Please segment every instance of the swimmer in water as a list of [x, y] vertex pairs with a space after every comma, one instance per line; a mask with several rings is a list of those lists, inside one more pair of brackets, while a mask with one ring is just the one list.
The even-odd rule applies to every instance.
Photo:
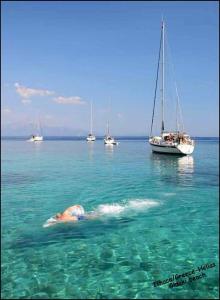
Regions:
[[68, 208], [63, 212], [62, 213], [58, 213], [54, 216], [47, 220], [43, 225], [43, 227], [49, 227], [54, 225], [58, 223], [62, 223], [75, 222], [82, 220], [90, 220], [98, 218], [100, 215], [97, 213], [91, 212], [86, 214], [82, 206], [80, 205], [75, 205]]
[[68, 208], [62, 213], [58, 213], [55, 215], [55, 219], [60, 222], [76, 222], [80, 220], [88, 219], [92, 219], [97, 217], [97, 215], [90, 213], [91, 214], [86, 214], [82, 206], [80, 205], [75, 205]]

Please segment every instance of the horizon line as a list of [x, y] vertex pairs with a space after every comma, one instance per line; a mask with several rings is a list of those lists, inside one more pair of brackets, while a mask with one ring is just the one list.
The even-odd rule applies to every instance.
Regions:
[[[42, 137], [47, 138], [58, 138], [62, 137], [69, 138], [85, 138], [88, 136], [86, 135], [45, 135]], [[26, 138], [32, 136], [30, 135], [4, 135], [6, 136], [1, 136], [1, 140], [3, 138]], [[113, 135], [116, 137], [136, 137], [145, 138], [149, 138], [149, 135]], [[195, 135], [190, 137], [194, 138], [219, 138], [219, 136], [201, 136], [200, 136]], [[96, 138], [101, 138], [105, 137], [105, 135], [97, 135]]]

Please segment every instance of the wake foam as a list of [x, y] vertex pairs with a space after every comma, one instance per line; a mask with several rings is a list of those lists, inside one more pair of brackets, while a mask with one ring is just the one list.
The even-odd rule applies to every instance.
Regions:
[[128, 203], [128, 207], [135, 209], [140, 209], [147, 208], [159, 205], [159, 203], [153, 200], [149, 199], [136, 199], [134, 200], [130, 200]]
[[103, 204], [98, 206], [97, 211], [102, 214], [116, 214], [120, 213], [125, 210], [125, 206], [123, 206], [119, 204]]
[[129, 200], [127, 203], [123, 204], [116, 203], [110, 204], [103, 204], [99, 205], [95, 211], [97, 213], [103, 215], [117, 215], [122, 213], [126, 211], [126, 212], [130, 211], [129, 212], [141, 210], [145, 209], [159, 205], [159, 202], [149, 199], [132, 199], [134, 200]]

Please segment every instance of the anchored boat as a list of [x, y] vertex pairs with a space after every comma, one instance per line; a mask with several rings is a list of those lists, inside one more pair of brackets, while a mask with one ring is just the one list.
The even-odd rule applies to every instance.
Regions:
[[[104, 139], [104, 144], [107, 145], [117, 145], [120, 143], [118, 142], [110, 135], [109, 124], [109, 118], [108, 116], [107, 127], [107, 131], [106, 135]], [[110, 113], [109, 111], [108, 115], [109, 117]], [[109, 106], [110, 108], [110, 103]], [[110, 111], [110, 109], [108, 110]]]
[[95, 135], [91, 132], [93, 132], [93, 120], [92, 107], [92, 103], [91, 101], [90, 112], [90, 132], [87, 137], [87, 141], [90, 142], [94, 142], [96, 139]]
[[[165, 66], [164, 57], [165, 48], [164, 41], [165, 24], [162, 20], [161, 36], [160, 40], [159, 55], [157, 70], [156, 84], [155, 88], [153, 110], [151, 127], [149, 139], [149, 143], [151, 147], [153, 152], [165, 153], [170, 154], [179, 154], [186, 155], [191, 154], [194, 150], [194, 141], [190, 137], [190, 136], [180, 129], [179, 123], [178, 116], [181, 116], [181, 113], [179, 101], [179, 97], [176, 84], [176, 94], [177, 98], [176, 109], [176, 130], [169, 131], [165, 131], [164, 118], [164, 104], [165, 100], [164, 85], [165, 81], [164, 74], [164, 64]], [[159, 73], [160, 69], [160, 65], [162, 66], [161, 75], [162, 79], [161, 96], [161, 133], [157, 136], [153, 136], [152, 133], [153, 125], [154, 121], [155, 105], [157, 94]]]
[[37, 129], [37, 133], [36, 135], [32, 135], [28, 141], [33, 142], [39, 142], [43, 141], [42, 128], [41, 129], [40, 119], [38, 119]]

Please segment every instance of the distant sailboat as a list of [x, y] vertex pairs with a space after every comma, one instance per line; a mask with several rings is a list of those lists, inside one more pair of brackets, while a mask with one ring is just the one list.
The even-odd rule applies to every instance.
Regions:
[[[159, 57], [157, 71], [156, 87], [155, 88], [154, 102], [152, 118], [150, 134], [149, 140], [149, 144], [150, 144], [153, 152], [165, 153], [174, 154], [180, 154], [184, 155], [191, 154], [194, 150], [194, 141], [184, 132], [179, 130], [177, 118], [178, 115], [176, 110], [176, 120], [177, 126], [176, 131], [170, 131], [166, 132], [164, 124], [164, 35], [165, 25], [163, 20], [162, 23], [161, 38], [160, 42]], [[161, 134], [157, 136], [152, 136], [152, 131], [154, 118], [155, 104], [156, 97], [157, 91], [157, 84], [158, 80], [159, 68], [161, 55], [162, 53], [162, 90], [161, 88], [162, 94], [162, 111], [161, 130]], [[176, 86], [177, 102], [177, 110], [180, 110], [178, 93]]]
[[120, 143], [116, 141], [115, 140], [110, 134], [109, 123], [109, 117], [110, 113], [108, 112], [107, 128], [107, 132], [105, 137], [104, 140], [104, 144], [107, 145], [117, 145]]
[[87, 137], [87, 141], [90, 142], [92, 142], [96, 140], [96, 138], [94, 134], [93, 133], [93, 120], [92, 107], [92, 103], [91, 101], [90, 112], [90, 132]]
[[30, 139], [27, 141], [34, 142], [39, 142], [43, 141], [42, 130], [40, 122], [40, 119], [38, 119], [37, 130], [37, 131], [36, 135], [32, 135]]

